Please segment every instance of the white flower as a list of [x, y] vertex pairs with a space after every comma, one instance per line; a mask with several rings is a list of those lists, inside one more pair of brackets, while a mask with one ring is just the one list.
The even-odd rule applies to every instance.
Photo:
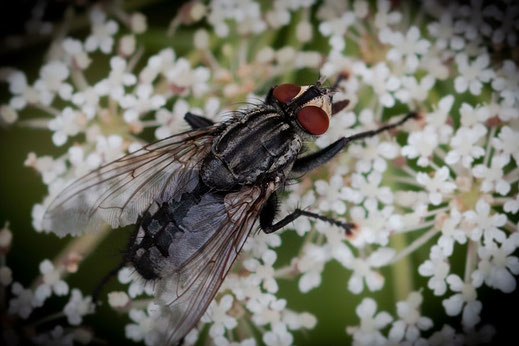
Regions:
[[469, 63], [468, 56], [463, 53], [456, 54], [455, 60], [458, 66], [459, 76], [455, 78], [454, 84], [456, 92], [463, 93], [468, 89], [472, 95], [480, 95], [483, 83], [489, 82], [494, 75], [494, 72], [489, 68], [490, 59], [488, 54], [479, 55], [472, 64]]
[[456, 334], [456, 330], [449, 325], [445, 324], [442, 329], [433, 333], [428, 340], [428, 341], [431, 346], [460, 346], [464, 345], [464, 336], [461, 334]]
[[64, 312], [67, 317], [68, 323], [72, 325], [77, 325], [81, 324], [83, 316], [93, 313], [95, 308], [92, 302], [92, 297], [88, 296], [83, 298], [82, 292], [78, 289], [73, 289], [71, 293], [71, 297], [69, 301], [64, 308]]
[[81, 113], [74, 109], [70, 107], [65, 107], [60, 115], [55, 118], [48, 123], [49, 130], [55, 131], [53, 135], [52, 139], [55, 145], [60, 146], [64, 144], [69, 136], [74, 136], [78, 134], [84, 126], [80, 123], [84, 121]]
[[19, 116], [17, 111], [13, 108], [11, 106], [7, 105], [3, 104], [5, 105], [0, 105], [0, 123], [3, 123], [9, 125], [13, 124], [17, 121]]
[[413, 342], [419, 338], [421, 329], [423, 331], [430, 329], [433, 325], [432, 319], [420, 315], [419, 308], [423, 300], [422, 294], [419, 292], [411, 292], [406, 301], [397, 302], [397, 313], [400, 319], [394, 322], [389, 333], [389, 339], [393, 342], [400, 342], [405, 339], [405, 340]]
[[453, 18], [455, 16], [449, 11], [443, 11], [438, 21], [431, 22], [427, 27], [430, 34], [435, 38], [434, 45], [439, 49], [443, 51], [447, 48], [449, 48], [455, 51], [459, 51], [465, 46], [465, 42], [463, 38], [455, 34]]
[[402, 14], [398, 11], [391, 11], [392, 7], [390, 1], [386, 0], [377, 0], [377, 11], [375, 15], [374, 21], [374, 25], [379, 29], [389, 26], [389, 25], [399, 23], [401, 20]]
[[37, 158], [35, 154], [31, 152], [24, 163], [25, 166], [28, 166], [33, 168], [42, 175], [42, 179], [45, 184], [49, 184], [56, 180], [59, 176], [63, 174], [66, 170], [65, 162], [62, 160], [55, 160], [49, 156], [45, 156]]
[[263, 258], [265, 255], [271, 257], [267, 261], [275, 260], [270, 252], [272, 251], [271, 248], [278, 248], [281, 244], [281, 239], [279, 235], [275, 233], [271, 234], [267, 234], [263, 232], [261, 232], [253, 237], [249, 237], [243, 247], [242, 251], [247, 251], [250, 253], [250, 257], [258, 258]]
[[253, 309], [249, 309], [253, 312], [252, 321], [258, 325], [262, 326], [265, 325], [270, 324], [271, 328], [275, 328], [277, 326], [282, 326], [286, 331], [286, 325], [282, 321], [282, 314], [286, 307], [286, 299], [279, 299], [273, 295], [269, 294], [263, 294], [262, 298], [257, 300], [255, 305], [248, 305]]
[[384, 311], [376, 313], [377, 305], [375, 301], [371, 298], [364, 298], [361, 303], [357, 306], [356, 311], [357, 316], [360, 318], [360, 325], [355, 327], [347, 327], [345, 331], [349, 334], [353, 334], [354, 343], [358, 345], [386, 345], [387, 340], [380, 331], [386, 327], [394, 318], [388, 313]]
[[395, 215], [393, 206], [386, 206], [381, 209], [377, 208], [376, 202], [372, 204], [366, 202], [364, 207], [353, 207], [350, 213], [351, 219], [357, 226], [358, 230], [356, 230], [350, 242], [357, 247], [361, 248], [369, 244], [378, 244], [384, 246], [388, 244], [390, 232], [396, 231], [402, 228], [403, 224], [401, 215]]
[[[87, 159], [92, 167], [96, 167], [102, 163], [110, 162], [123, 156], [125, 152], [124, 143], [123, 139], [118, 135], [111, 135], [107, 137], [101, 136], [96, 137], [96, 145], [95, 152], [89, 155]], [[97, 160], [99, 162], [93, 162]]]
[[159, 74], [164, 74], [173, 67], [176, 56], [174, 50], [171, 48], [162, 49], [158, 54], [150, 56], [147, 62], [147, 65], [143, 68], [139, 74], [139, 81], [142, 83], [152, 83], [156, 79]]
[[119, 271], [118, 275], [118, 279], [120, 283], [126, 284], [130, 283], [128, 290], [128, 293], [131, 298], [134, 298], [142, 294], [145, 294], [149, 296], [153, 296], [154, 288], [153, 282], [149, 281], [145, 281], [137, 274], [133, 268], [125, 267]]
[[393, 201], [393, 194], [389, 187], [380, 185], [382, 181], [382, 174], [376, 171], [372, 171], [367, 177], [360, 174], [352, 174], [352, 180], [351, 187], [343, 187], [341, 190], [341, 198], [351, 202], [357, 205], [364, 203], [374, 205], [379, 201], [385, 204], [391, 204]]
[[62, 46], [64, 50], [68, 56], [68, 64], [73, 68], [78, 68], [83, 70], [87, 68], [90, 64], [91, 60], [86, 52], [84, 51], [83, 46], [81, 41], [68, 37], [63, 40]]
[[332, 50], [341, 51], [345, 48], [345, 44], [344, 35], [347, 32], [348, 28], [354, 24], [356, 19], [354, 13], [349, 11], [342, 12], [342, 14], [335, 18], [326, 20], [321, 22], [319, 26], [319, 30], [324, 37], [330, 37], [329, 42]]
[[144, 14], [137, 12], [131, 14], [130, 19], [130, 26], [133, 32], [137, 34], [144, 33], [147, 29], [147, 18]]
[[209, 333], [213, 338], [224, 335], [226, 330], [230, 331], [237, 326], [237, 322], [235, 318], [228, 315], [227, 313], [231, 308], [233, 304], [233, 296], [228, 294], [221, 298], [218, 302], [213, 301], [209, 307], [205, 315], [202, 319], [203, 322], [213, 322], [209, 330]]
[[111, 307], [116, 308], [121, 308], [127, 306], [130, 301], [130, 299], [126, 293], [127, 292], [110, 292], [108, 295], [108, 302]]
[[24, 289], [22, 285], [18, 282], [14, 282], [11, 289], [13, 296], [9, 301], [8, 313], [12, 315], [16, 314], [23, 319], [27, 319], [31, 313], [33, 309], [34, 296], [31, 289]]
[[401, 84], [399, 79], [391, 74], [391, 71], [384, 62], [380, 62], [372, 68], [365, 68], [361, 72], [364, 82], [372, 87], [374, 91], [378, 96], [381, 104], [386, 107], [394, 107], [395, 101], [393, 94], [391, 93], [396, 91], [400, 88]]
[[517, 164], [519, 164], [519, 141], [517, 140], [519, 137], [519, 131], [515, 131], [508, 126], [504, 126], [499, 133], [497, 137], [492, 137], [492, 143], [495, 149], [499, 151], [499, 156], [509, 157], [512, 156]]
[[39, 93], [39, 101], [45, 105], [50, 105], [54, 99], [54, 96], [58, 93], [63, 100], [70, 100], [73, 90], [72, 86], [64, 81], [69, 77], [69, 69], [62, 61], [52, 61], [42, 67], [40, 71], [40, 78], [34, 83], [34, 87]]
[[451, 316], [455, 316], [461, 313], [463, 308], [462, 322], [464, 326], [471, 328], [475, 326], [480, 320], [479, 314], [480, 314], [482, 307], [482, 303], [477, 300], [477, 295], [476, 288], [473, 283], [464, 282], [457, 274], [452, 274], [447, 277], [447, 281], [449, 284], [451, 290], [460, 293], [455, 294], [449, 298], [442, 301], [442, 303], [445, 308], [447, 315]]
[[452, 165], [461, 161], [461, 164], [466, 168], [470, 168], [473, 160], [481, 157], [485, 154], [485, 150], [477, 144], [487, 132], [486, 128], [482, 126], [477, 126], [473, 128], [460, 127], [457, 131], [454, 137], [451, 138], [450, 145], [452, 149], [446, 156], [445, 161], [447, 164]]
[[344, 184], [342, 175], [333, 175], [328, 181], [324, 180], [317, 180], [314, 184], [315, 189], [319, 197], [318, 208], [322, 211], [326, 212], [331, 210], [337, 214], [344, 214], [346, 211], [346, 206], [343, 201], [339, 197], [340, 189]]
[[354, 258], [349, 266], [349, 268], [353, 270], [352, 276], [348, 282], [348, 289], [355, 294], [359, 294], [364, 288], [364, 280], [367, 286], [370, 291], [376, 291], [382, 288], [385, 280], [383, 276], [378, 272], [372, 270], [372, 268], [378, 268], [389, 263], [394, 256], [395, 252], [393, 249], [387, 248], [380, 248], [375, 251], [366, 259], [358, 258]]
[[277, 292], [278, 288], [277, 282], [274, 278], [274, 273], [275, 271], [272, 265], [275, 261], [277, 257], [276, 253], [272, 250], [268, 250], [262, 255], [262, 259], [263, 265], [258, 260], [251, 258], [245, 261], [244, 262], [244, 267], [252, 273], [250, 276], [255, 284], [259, 285], [263, 282], [263, 287], [267, 292], [272, 293]]
[[519, 194], [517, 194], [514, 199], [508, 199], [505, 203], [503, 207], [504, 211], [509, 213], [516, 214], [519, 210]]
[[329, 259], [329, 255], [324, 248], [309, 243], [304, 249], [303, 254], [297, 262], [297, 268], [302, 275], [299, 280], [299, 288], [301, 292], [305, 293], [314, 288], [319, 286], [321, 282], [321, 274], [324, 269], [324, 265]]
[[492, 87], [497, 91], [498, 91], [505, 104], [511, 106], [517, 105], [519, 101], [519, 71], [516, 65], [513, 61], [509, 60], [504, 60], [502, 69], [498, 71], [498, 75], [494, 79], [492, 83]]
[[420, 39], [420, 31], [416, 26], [412, 26], [405, 35], [399, 32], [395, 32], [388, 36], [388, 42], [392, 47], [387, 53], [387, 59], [397, 64], [401, 64], [403, 61], [407, 73], [414, 73], [419, 63], [419, 59], [418, 55], [422, 55], [426, 53], [430, 45], [428, 41], [424, 39]]
[[153, 303], [148, 304], [146, 312], [142, 310], [131, 309], [129, 313], [129, 317], [134, 322], [125, 326], [125, 333], [126, 337], [136, 342], [144, 341], [146, 345], [157, 345], [160, 339], [160, 336], [154, 329], [159, 306]]
[[445, 257], [447, 257], [452, 255], [454, 243], [455, 241], [461, 244], [466, 244], [467, 238], [465, 233], [461, 228], [460, 224], [462, 220], [462, 215], [456, 208], [451, 209], [449, 217], [445, 220], [441, 226], [441, 230], [442, 234], [438, 240], [438, 244], [440, 247]]
[[313, 27], [311, 23], [310, 22], [306, 20], [302, 20], [297, 24], [296, 29], [296, 36], [299, 41], [303, 42], [307, 42], [312, 40], [313, 36]]
[[432, 126], [429, 125], [425, 127], [423, 131], [417, 131], [410, 134], [408, 140], [408, 145], [404, 146], [401, 151], [403, 156], [405, 156], [411, 159], [418, 158], [417, 165], [424, 167], [429, 165], [434, 150], [438, 144], [438, 137], [435, 130]]
[[357, 159], [355, 167], [356, 171], [360, 173], [367, 173], [372, 169], [378, 172], [384, 172], [387, 168], [387, 161], [396, 158], [399, 152], [399, 145], [390, 141], [383, 141], [377, 136], [375, 137], [369, 138], [363, 141], [363, 144], [352, 144], [348, 149], [348, 154], [351, 155]]
[[186, 96], [190, 89], [194, 96], [199, 97], [205, 94], [209, 89], [208, 81], [210, 77], [211, 73], [209, 69], [201, 66], [194, 69], [192, 69], [191, 65], [187, 59], [183, 58], [180, 58], [164, 72], [164, 74], [170, 84], [172, 90], [176, 93], [182, 96]]
[[158, 109], [166, 103], [164, 96], [155, 94], [151, 84], [139, 84], [135, 90], [135, 95], [131, 94], [128, 94], [122, 97], [119, 101], [121, 107], [125, 109], [123, 116], [124, 119], [128, 124], [138, 120], [140, 116], [150, 111]]
[[317, 320], [315, 316], [307, 312], [300, 313], [296, 313], [289, 310], [284, 310], [282, 316], [282, 321], [287, 327], [290, 330], [310, 329], [314, 328], [317, 323]]
[[463, 214], [465, 219], [474, 225], [474, 227], [471, 231], [470, 238], [475, 241], [479, 241], [483, 235], [485, 242], [486, 246], [494, 240], [500, 243], [504, 242], [506, 238], [506, 234], [498, 228], [505, 225], [507, 219], [506, 215], [497, 213], [490, 215], [491, 207], [484, 199], [478, 199], [475, 210], [471, 210], [467, 211]]
[[21, 110], [25, 108], [29, 104], [35, 104], [40, 102], [40, 92], [33, 87], [28, 85], [25, 73], [21, 71], [15, 71], [10, 73], [7, 79], [9, 86], [9, 92], [13, 95], [9, 101], [9, 105], [15, 110]]
[[68, 294], [69, 290], [68, 284], [63, 280], [61, 280], [61, 271], [59, 268], [55, 268], [50, 260], [46, 259], [40, 263], [39, 267], [40, 271], [43, 276], [43, 282], [36, 288], [35, 293], [35, 297], [38, 302], [40, 307], [43, 303], [53, 292], [57, 295], [60, 296]]
[[496, 333], [495, 327], [488, 325], [482, 325], [478, 331], [476, 328], [464, 328], [464, 332], [465, 340], [464, 345], [477, 345], [486, 344], [490, 343]]
[[111, 53], [114, 41], [113, 36], [118, 30], [118, 24], [113, 20], [106, 20], [106, 14], [97, 7], [95, 7], [91, 10], [89, 15], [92, 27], [92, 34], [85, 40], [85, 47], [86, 51], [91, 52], [99, 48], [104, 53], [106, 54]]
[[12, 232], [9, 227], [9, 222], [5, 222], [4, 226], [0, 229], [0, 249], [4, 250], [8, 249], [11, 245], [12, 237]]
[[182, 99], [178, 99], [175, 103], [172, 111], [162, 108], [156, 112], [155, 117], [160, 124], [160, 126], [156, 128], [155, 133], [155, 137], [158, 139], [162, 139], [170, 136], [181, 131], [183, 125], [185, 127], [184, 117], [189, 110], [189, 106], [187, 102]]
[[263, 342], [268, 346], [288, 346], [293, 344], [293, 336], [286, 330], [286, 326], [283, 324], [277, 324], [272, 331], [267, 331], [263, 336]]
[[79, 107], [89, 120], [93, 119], [97, 115], [99, 106], [99, 102], [100, 96], [97, 91], [95, 87], [88, 87], [84, 89], [73, 94], [71, 100], [75, 105]]
[[434, 294], [438, 296], [445, 294], [447, 287], [445, 280], [448, 274], [449, 274], [450, 266], [447, 262], [445, 257], [441, 249], [438, 245], [434, 245], [431, 249], [430, 254], [430, 258], [420, 265], [418, 269], [419, 274], [426, 277], [431, 277], [428, 282], [428, 287], [433, 290]]
[[435, 84], [435, 78], [429, 74], [424, 77], [418, 82], [415, 77], [409, 77], [405, 76], [401, 78], [402, 84], [402, 88], [395, 93], [395, 97], [404, 103], [409, 103], [413, 101], [422, 101], [426, 100], [429, 92]]
[[499, 248], [495, 242], [490, 242], [478, 248], [478, 255], [480, 259], [478, 263], [478, 267], [472, 274], [473, 283], [477, 287], [481, 286], [484, 281], [488, 286], [499, 289], [503, 292], [508, 293], [513, 292], [516, 288], [516, 278], [511, 274], [519, 275], [519, 260], [516, 256], [512, 256], [518, 245], [518, 241], [511, 241], [511, 236], [507, 241], [505, 240]]
[[336, 18], [332, 19], [331, 18], [326, 21], [323, 21], [319, 26], [319, 30], [323, 36], [343, 36], [347, 31], [349, 27], [355, 23], [355, 16], [353, 12], [348, 11], [344, 11], [343, 13], [336, 14]]
[[99, 96], [110, 95], [114, 100], [119, 100], [124, 96], [125, 92], [124, 87], [134, 85], [137, 80], [133, 74], [126, 71], [127, 66], [127, 62], [123, 59], [117, 56], [111, 58], [110, 63], [111, 70], [108, 77], [100, 81], [95, 85], [95, 89]]
[[445, 165], [438, 170], [434, 174], [434, 178], [432, 178], [427, 174], [422, 172], [418, 172], [416, 178], [417, 182], [425, 187], [425, 188], [429, 193], [429, 200], [432, 205], [438, 205], [442, 203], [444, 196], [449, 194], [456, 189], [456, 184], [450, 180], [449, 170]]
[[315, 226], [318, 231], [322, 233], [326, 236], [326, 242], [322, 249], [326, 254], [327, 252], [329, 258], [335, 259], [344, 266], [347, 267], [352, 260], [354, 256], [349, 247], [345, 244], [346, 236], [344, 229], [337, 227], [332, 227], [327, 223], [323, 221], [318, 221]]
[[490, 107], [486, 105], [482, 105], [474, 107], [467, 103], [463, 103], [459, 110], [461, 117], [461, 125], [465, 127], [478, 127], [485, 126], [485, 122], [489, 119], [491, 114]]
[[509, 156], [496, 155], [492, 158], [490, 167], [485, 166], [484, 164], [480, 164], [475, 166], [472, 171], [474, 176], [477, 178], [483, 179], [481, 186], [481, 191], [485, 192], [489, 192], [493, 190], [502, 195], [507, 195], [511, 188], [509, 181], [508, 183], [504, 178], [503, 168], [509, 163]]
[[230, 20], [236, 22], [237, 26], [237, 31], [242, 35], [263, 32], [266, 28], [266, 24], [263, 20], [261, 11], [258, 3], [251, 0], [247, 0], [235, 1], [237, 0], [225, 1], [220, 0], [216, 1], [212, 1], [209, 6], [209, 13], [206, 20], [213, 26], [215, 34], [220, 37], [226, 37], [229, 33], [229, 28], [225, 20]]
[[421, 58], [420, 63], [419, 69], [422, 70], [428, 71], [428, 74], [437, 79], [443, 81], [449, 78], [450, 74], [449, 66], [448, 64], [449, 60], [440, 55], [440, 54], [437, 50], [433, 48], [428, 51], [428, 53]]

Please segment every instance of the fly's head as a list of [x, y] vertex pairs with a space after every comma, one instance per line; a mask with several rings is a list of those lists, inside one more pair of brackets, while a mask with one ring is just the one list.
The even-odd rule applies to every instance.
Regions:
[[284, 114], [289, 117], [289, 121], [294, 124], [301, 134], [307, 136], [318, 136], [324, 134], [328, 130], [331, 116], [332, 116], [332, 101], [334, 89], [321, 87], [321, 83], [319, 81], [314, 85], [301, 86], [294, 84], [283, 84], [273, 87], [267, 97], [266, 103], [276, 106], [281, 109]]

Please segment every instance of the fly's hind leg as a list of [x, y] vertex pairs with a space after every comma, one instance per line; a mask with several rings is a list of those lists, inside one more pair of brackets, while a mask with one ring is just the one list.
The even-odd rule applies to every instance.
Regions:
[[193, 130], [208, 127], [214, 124], [214, 122], [202, 116], [196, 115], [192, 113], [188, 112], [187, 112], [184, 117], [185, 121], [190, 125]]
[[315, 219], [321, 220], [344, 229], [346, 235], [351, 235], [356, 226], [354, 223], [345, 223], [329, 217], [310, 212], [298, 208], [274, 224], [274, 218], [278, 208], [277, 195], [273, 193], [263, 208], [260, 215], [260, 228], [267, 234], [272, 233], [284, 227], [295, 220], [299, 217], [304, 216]]
[[131, 263], [131, 259], [132, 249], [135, 243], [138, 236], [138, 233], [142, 219], [140, 216], [133, 231], [128, 242], [126, 249], [125, 249], [123, 258], [119, 264], [104, 276], [101, 280], [95, 287], [92, 293], [92, 300], [96, 305], [99, 301], [99, 297], [103, 289], [108, 282], [117, 275], [119, 271], [127, 265]]

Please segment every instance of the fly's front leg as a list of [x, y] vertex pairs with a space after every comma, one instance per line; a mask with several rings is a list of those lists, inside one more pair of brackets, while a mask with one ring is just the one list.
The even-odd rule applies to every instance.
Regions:
[[208, 127], [214, 124], [214, 122], [204, 117], [188, 112], [187, 112], [184, 117], [185, 121], [190, 125], [193, 130]]
[[400, 126], [410, 119], [417, 118], [418, 114], [413, 112], [407, 115], [396, 123], [387, 125], [375, 130], [360, 133], [347, 137], [343, 137], [319, 151], [302, 157], [297, 159], [294, 164], [291, 171], [291, 175], [295, 176], [303, 174], [320, 166], [327, 162], [335, 156], [348, 144], [353, 141], [375, 136], [380, 133], [394, 128]]

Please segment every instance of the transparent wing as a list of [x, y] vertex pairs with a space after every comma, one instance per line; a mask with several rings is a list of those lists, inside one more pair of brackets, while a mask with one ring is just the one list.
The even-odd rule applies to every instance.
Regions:
[[140, 215], [155, 201], [159, 203], [180, 197], [182, 193], [191, 191], [197, 183], [200, 164], [210, 150], [215, 126], [179, 134], [150, 144], [137, 151], [105, 165], [83, 176], [64, 189], [50, 204], [43, 217], [43, 229], [54, 232], [59, 236], [76, 235], [97, 230], [106, 223], [115, 228], [135, 223]]
[[180, 265], [174, 257], [176, 253], [181, 253], [182, 241], [173, 243], [169, 250], [171, 258], [171, 265], [164, 270], [163, 278], [157, 283], [155, 295], [162, 307], [161, 320], [168, 321], [165, 325], [169, 326], [166, 335], [166, 343], [173, 346], [188, 333], [199, 320], [213, 299], [251, 231], [254, 227], [262, 207], [268, 198], [270, 191], [263, 191], [261, 187], [249, 186], [244, 186], [240, 191], [227, 194], [219, 203], [214, 200], [202, 206], [204, 210], [204, 215], [197, 218], [190, 219], [187, 233], [191, 230], [199, 234], [205, 232], [204, 227], [211, 233], [199, 250], [192, 255]]

